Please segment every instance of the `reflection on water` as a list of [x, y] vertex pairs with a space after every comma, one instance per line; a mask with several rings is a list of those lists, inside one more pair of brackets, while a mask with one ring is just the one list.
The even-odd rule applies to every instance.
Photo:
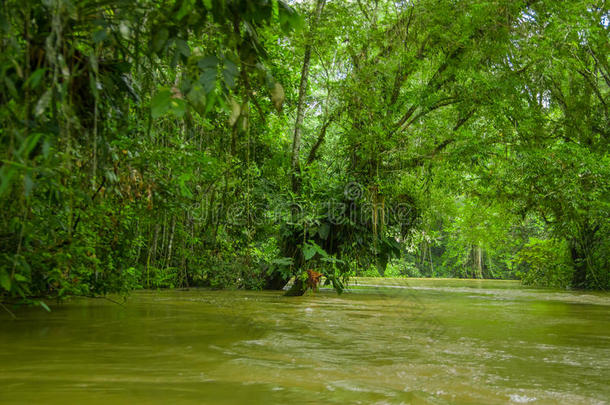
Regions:
[[124, 308], [103, 299], [80, 299], [52, 307], [50, 315], [36, 308], [20, 309], [17, 321], [0, 313], [0, 403], [92, 404], [151, 403], [270, 404], [279, 403], [482, 404], [526, 403], [547, 404], [603, 404], [610, 396], [610, 294], [523, 289], [515, 282], [456, 280], [396, 280], [362, 279], [340, 297], [330, 290], [299, 298], [287, 298], [276, 292], [211, 291], [201, 290], [132, 293]]

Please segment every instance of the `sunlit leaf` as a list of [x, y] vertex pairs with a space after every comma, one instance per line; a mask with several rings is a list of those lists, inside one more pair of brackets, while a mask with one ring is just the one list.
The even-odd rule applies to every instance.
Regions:
[[51, 312], [51, 310], [44, 301], [40, 300], [39, 302], [38, 300], [38, 305], [40, 306], [48, 312]]

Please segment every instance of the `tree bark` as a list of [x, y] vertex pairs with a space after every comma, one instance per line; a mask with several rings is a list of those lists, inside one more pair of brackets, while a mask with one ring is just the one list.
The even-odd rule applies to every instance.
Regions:
[[[302, 126], [305, 112], [305, 101], [307, 94], [309, 72], [311, 61], [311, 54], [314, 35], [326, 0], [317, 0], [315, 9], [310, 22], [310, 28], [306, 40], [305, 49], [300, 81], [297, 108], [292, 147], [291, 166], [291, 188], [293, 193], [299, 194], [301, 189], [300, 172], [300, 157]], [[293, 257], [297, 278], [302, 267], [302, 249], [297, 248], [294, 242], [297, 239], [291, 236], [285, 236], [281, 244], [281, 252], [284, 257]], [[283, 289], [289, 281], [289, 279], [276, 272], [267, 277], [265, 288], [274, 289]], [[295, 283], [286, 295], [300, 296], [304, 294], [305, 290], [299, 287], [299, 283]]]
[[286, 292], [285, 296], [301, 296], [305, 294], [306, 290], [305, 286], [304, 286], [302, 281], [296, 276], [293, 284], [290, 289]]
[[600, 287], [592, 263], [591, 256], [596, 244], [597, 240], [596, 234], [600, 226], [593, 226], [586, 220], [581, 226], [577, 236], [570, 241], [570, 251], [574, 269], [571, 285], [572, 288], [585, 288]]
[[172, 216], [171, 225], [171, 229], [169, 238], [169, 242], [167, 256], [165, 266], [165, 268], [171, 267], [172, 251], [173, 243], [174, 239], [176, 222], [176, 218]]

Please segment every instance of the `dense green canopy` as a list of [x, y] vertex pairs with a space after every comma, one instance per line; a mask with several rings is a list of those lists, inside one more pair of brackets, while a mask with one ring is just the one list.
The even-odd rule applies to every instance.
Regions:
[[304, 293], [308, 269], [320, 270], [339, 292], [350, 275], [376, 274], [414, 276], [521, 278], [524, 282], [559, 287], [606, 289], [610, 286], [610, 161], [609, 153], [610, 15], [603, 1], [499, 0], [327, 1], [231, 0], [21, 0], [5, 0], [0, 7], [0, 206], [0, 299], [102, 294], [144, 288], [188, 286], [282, 288], [296, 275], [291, 294]]

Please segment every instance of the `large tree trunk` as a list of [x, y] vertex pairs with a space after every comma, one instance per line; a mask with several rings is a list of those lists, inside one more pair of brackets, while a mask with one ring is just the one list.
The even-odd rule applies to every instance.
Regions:
[[[291, 165], [291, 180], [292, 192], [296, 195], [300, 194], [301, 189], [300, 172], [300, 156], [302, 127], [305, 110], [305, 101], [307, 94], [309, 70], [311, 62], [311, 55], [313, 38], [326, 0], [317, 0], [316, 7], [313, 14], [310, 25], [310, 30], [307, 37], [299, 87], [299, 93], [292, 148]], [[294, 240], [299, 238], [295, 238], [288, 236], [282, 242], [281, 251], [283, 256], [293, 258], [297, 276], [302, 271], [302, 252], [294, 244]], [[277, 273], [273, 273], [266, 281], [265, 288], [272, 289], [283, 289], [290, 280]], [[299, 296], [304, 294], [305, 290], [299, 283], [295, 283], [291, 289], [287, 292], [287, 295]]]
[[476, 278], [481, 279], [483, 278], [482, 259], [482, 250], [481, 246], [477, 246], [476, 249], [476, 255], [477, 259], [476, 264]]
[[295, 276], [295, 280], [293, 284], [289, 290], [284, 294], [287, 296], [303, 296], [306, 291], [306, 289], [302, 281], [296, 277]]
[[276, 271], [266, 278], [264, 287], [263, 288], [267, 290], [280, 290], [284, 288], [289, 281], [289, 279], [284, 278], [282, 274]]
[[599, 226], [593, 226], [586, 220], [580, 229], [579, 235], [574, 239], [570, 241], [570, 251], [574, 269], [571, 285], [574, 288], [590, 288], [599, 287], [599, 282], [592, 264], [592, 253], [595, 249], [598, 242], [597, 233]]
[[578, 242], [572, 242], [570, 249], [571, 257], [573, 262], [574, 272], [572, 278], [571, 286], [574, 288], [585, 288], [587, 283], [587, 267], [584, 252], [578, 246]]
[[314, 35], [316, 29], [326, 0], [317, 0], [316, 6], [310, 27], [310, 29], [305, 48], [304, 59], [301, 72], [297, 110], [293, 139], [292, 150], [292, 191], [297, 194], [300, 190], [300, 158], [301, 136], [305, 107], [305, 99], [307, 95], [308, 80], [311, 57], [312, 44]]

